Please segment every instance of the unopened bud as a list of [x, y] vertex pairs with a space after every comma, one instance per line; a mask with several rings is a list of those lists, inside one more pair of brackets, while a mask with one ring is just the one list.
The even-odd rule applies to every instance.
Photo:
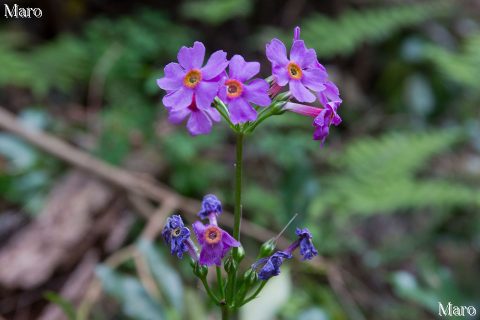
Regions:
[[237, 250], [233, 250], [233, 258], [237, 261], [235, 262], [240, 263], [243, 259], [245, 256], [245, 251], [242, 246], [239, 247], [235, 249]]
[[275, 250], [276, 246], [275, 240], [273, 239], [271, 239], [261, 245], [260, 250], [258, 258], [263, 258], [272, 255]]
[[228, 256], [224, 262], [224, 268], [226, 272], [230, 274], [231, 273], [235, 272], [238, 267], [238, 264], [232, 256], [230, 256], [232, 255]]
[[204, 278], [207, 276], [208, 272], [208, 268], [205, 266], [198, 264], [200, 263], [195, 263], [195, 265], [193, 267], [193, 271], [196, 276], [200, 278]]

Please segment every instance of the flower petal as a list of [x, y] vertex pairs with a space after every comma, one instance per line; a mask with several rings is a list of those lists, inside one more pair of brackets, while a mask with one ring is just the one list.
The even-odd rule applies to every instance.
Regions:
[[182, 81], [181, 79], [177, 79], [164, 77], [163, 78], [157, 79], [157, 84], [161, 89], [166, 90], [172, 91], [173, 90], [178, 90], [182, 85]]
[[180, 64], [174, 62], [170, 62], [172, 63], [167, 64], [164, 69], [165, 76], [171, 78], [183, 78], [186, 72], [185, 71], [180, 65]]
[[230, 118], [233, 124], [242, 123], [255, 120], [257, 116], [257, 111], [243, 98], [239, 97], [230, 101], [228, 107], [230, 114]]
[[226, 68], [228, 66], [228, 62], [226, 58], [227, 53], [221, 50], [220, 50], [213, 53], [206, 64], [201, 70], [203, 79], [208, 80], [210, 80], [215, 77], [222, 73]]
[[292, 95], [300, 102], [311, 102], [315, 101], [315, 95], [311, 92], [298, 80], [291, 80], [289, 83], [289, 89]]
[[274, 66], [272, 69], [272, 73], [275, 77], [275, 79], [276, 81], [279, 86], [283, 86], [287, 85], [290, 80], [287, 70], [285, 66], [281, 66], [277, 65], [279, 66]]
[[266, 54], [269, 61], [274, 65], [285, 66], [288, 64], [288, 60], [285, 45], [279, 40], [275, 38], [275, 39], [270, 40], [272, 41], [266, 45]]
[[187, 107], [183, 108], [177, 109], [172, 109], [170, 110], [168, 119], [169, 121], [170, 122], [174, 124], [180, 124], [191, 112], [191, 110]]
[[249, 85], [244, 85], [244, 96], [248, 101], [260, 106], [267, 106], [271, 104], [271, 100], [268, 94], [269, 84], [265, 80], [261, 79], [255, 79], [248, 84]]
[[205, 265], [209, 266], [215, 264], [220, 267], [222, 261], [220, 260], [222, 259], [223, 247], [222, 242], [221, 242], [215, 245], [206, 245], [202, 246], [202, 249], [200, 255], [199, 262], [201, 265]]
[[213, 82], [201, 81], [197, 87], [195, 89], [195, 95], [196, 101], [198, 108], [205, 110], [211, 107], [211, 105], [218, 91], [219, 85], [217, 82]]
[[303, 70], [303, 76], [301, 80], [304, 85], [308, 88], [315, 91], [321, 91], [325, 89], [326, 88], [324, 84], [327, 78], [327, 73], [318, 68], [314, 68], [316, 69], [309, 69]]
[[239, 241], [238, 241], [234, 238], [227, 232], [223, 230], [222, 231], [222, 241], [224, 244], [224, 246], [233, 247], [238, 247], [241, 245]]
[[164, 96], [162, 101], [165, 106], [177, 109], [179, 108], [183, 108], [187, 107], [191, 104], [193, 96], [193, 91], [190, 89], [182, 86], [181, 88], [176, 91], [171, 92], [165, 96]]
[[244, 82], [251, 78], [260, 72], [260, 64], [257, 62], [246, 62], [243, 57], [239, 55], [234, 55], [229, 63], [229, 72], [230, 78], [240, 80], [238, 81]]
[[221, 120], [221, 116], [217, 109], [211, 107], [204, 110], [208, 115], [211, 119], [212, 121], [216, 122], [220, 122]]
[[192, 224], [192, 225], [195, 235], [199, 244], [202, 245], [203, 245], [205, 241], [204, 238], [204, 234], [206, 227], [199, 221], [197, 221]]
[[303, 40], [297, 40], [293, 42], [290, 54], [290, 60], [295, 62], [303, 69], [308, 67], [316, 63], [316, 54], [314, 49], [307, 49]]
[[183, 68], [187, 70], [196, 69], [200, 68], [202, 66], [205, 54], [205, 46], [200, 42], [196, 41], [192, 48], [183, 46], [178, 53], [177, 58], [180, 64]]
[[194, 136], [203, 134], [207, 134], [210, 133], [212, 126], [212, 122], [210, 119], [202, 110], [199, 109], [193, 112], [192, 112], [190, 117], [187, 123], [187, 128], [190, 134]]

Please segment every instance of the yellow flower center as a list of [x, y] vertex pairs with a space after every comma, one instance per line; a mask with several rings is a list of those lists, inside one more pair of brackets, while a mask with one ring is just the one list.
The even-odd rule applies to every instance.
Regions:
[[178, 237], [180, 235], [181, 231], [181, 229], [180, 228], [176, 228], [171, 231], [171, 235], [174, 237]]
[[183, 80], [184, 85], [190, 88], [194, 88], [199, 84], [202, 79], [202, 75], [199, 69], [192, 69], [186, 74]]
[[242, 94], [243, 90], [243, 86], [238, 80], [230, 79], [226, 81], [225, 84], [227, 88], [227, 96], [230, 98], [236, 98], [240, 96]]
[[302, 71], [302, 69], [294, 62], [290, 62], [287, 66], [287, 70], [290, 77], [291, 78], [297, 80], [301, 79], [303, 74]]
[[218, 227], [214, 226], [210, 226], [205, 230], [204, 237], [206, 242], [211, 245], [214, 244], [216, 244], [221, 241], [222, 237], [222, 235], [221, 231]]

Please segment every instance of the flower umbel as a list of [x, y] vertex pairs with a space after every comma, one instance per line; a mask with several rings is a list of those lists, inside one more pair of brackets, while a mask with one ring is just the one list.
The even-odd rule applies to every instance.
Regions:
[[257, 116], [257, 112], [250, 103], [260, 106], [267, 106], [272, 102], [267, 92], [270, 87], [265, 80], [257, 78], [252, 80], [249, 80], [259, 73], [261, 65], [257, 62], [246, 62], [242, 56], [238, 55], [234, 55], [229, 63], [229, 68], [228, 77], [224, 80], [224, 84], [219, 91], [219, 96], [221, 100], [227, 104], [230, 114], [230, 118], [233, 124], [242, 123], [255, 120]]
[[210, 224], [208, 225], [204, 225], [198, 221], [193, 224], [193, 229], [198, 241], [202, 248], [200, 254], [199, 263], [202, 265], [214, 265], [220, 266], [225, 255], [233, 247], [239, 247], [240, 243], [224, 230], [215, 225]]

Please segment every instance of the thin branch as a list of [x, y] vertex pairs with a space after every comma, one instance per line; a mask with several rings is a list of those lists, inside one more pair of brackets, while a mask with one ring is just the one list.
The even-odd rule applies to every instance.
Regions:
[[[138, 176], [126, 170], [116, 167], [104, 162], [81, 150], [47, 133], [37, 130], [30, 129], [23, 126], [12, 113], [0, 107], [0, 128], [16, 135], [46, 152], [51, 154], [58, 158], [93, 174], [104, 180], [122, 188], [132, 193], [155, 201], [159, 203], [166, 201], [173, 201], [178, 204], [178, 208], [190, 215], [190, 218], [194, 219], [200, 205], [199, 201], [179, 195], [164, 185], [158, 182], [154, 183], [150, 179], [146, 179]], [[267, 229], [243, 219], [242, 224], [242, 233], [259, 241], [263, 242], [275, 237], [275, 233]], [[222, 216], [222, 222], [229, 227], [233, 227], [234, 222], [233, 215], [227, 211]], [[289, 241], [283, 238], [279, 238], [279, 245], [284, 246], [288, 246]]]

